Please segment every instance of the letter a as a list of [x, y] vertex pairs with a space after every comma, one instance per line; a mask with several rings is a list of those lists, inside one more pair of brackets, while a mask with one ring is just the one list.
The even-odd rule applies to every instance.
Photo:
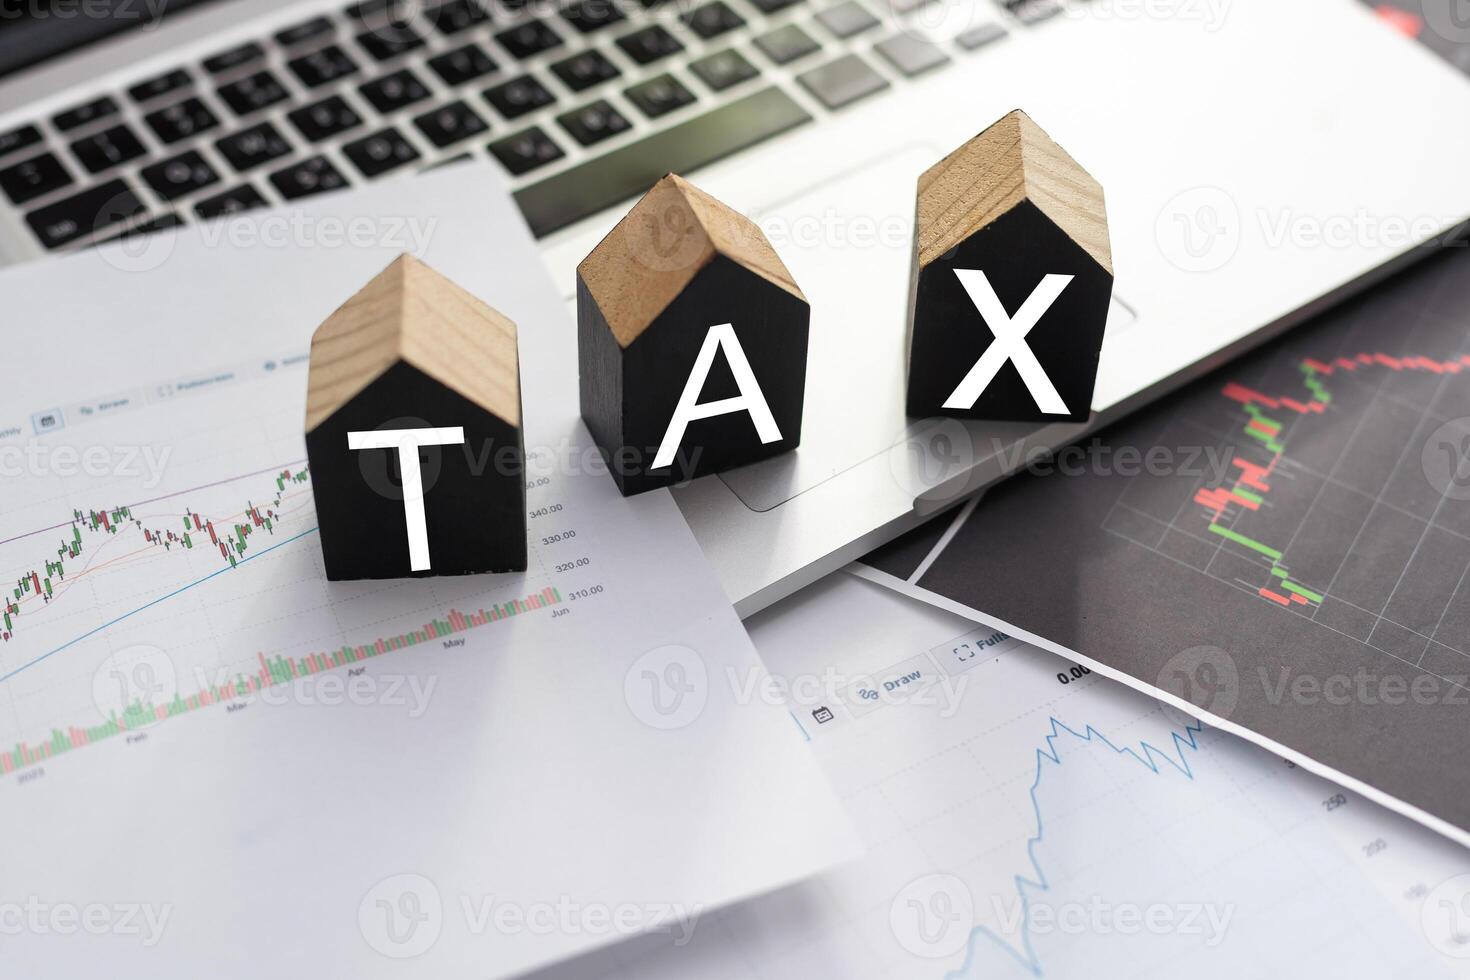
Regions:
[[[710, 326], [651, 467], [656, 469], [671, 465], [690, 421], [745, 411], [750, 415], [762, 444], [779, 441], [782, 436], [731, 324], [727, 323]], [[699, 404], [698, 399], [713, 365], [716, 351], [722, 349], [740, 393], [734, 397]]]

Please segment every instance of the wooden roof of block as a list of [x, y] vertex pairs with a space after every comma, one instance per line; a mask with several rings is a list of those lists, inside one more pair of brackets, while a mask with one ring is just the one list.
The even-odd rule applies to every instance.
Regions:
[[1112, 261], [1102, 186], [1023, 112], [1016, 109], [934, 165], [918, 179], [917, 234], [920, 266], [927, 265], [1015, 207], [1027, 199], [1112, 275]]
[[306, 428], [310, 432], [398, 361], [403, 361], [513, 426], [520, 425], [520, 402], [516, 328], [513, 322], [416, 258], [405, 253], [389, 265], [323, 322], [311, 338]]
[[805, 297], [763, 233], [755, 223], [675, 174], [661, 178], [579, 265], [577, 271], [601, 311], [619, 345], [625, 348], [636, 340], [716, 255], [723, 255], [805, 302]]

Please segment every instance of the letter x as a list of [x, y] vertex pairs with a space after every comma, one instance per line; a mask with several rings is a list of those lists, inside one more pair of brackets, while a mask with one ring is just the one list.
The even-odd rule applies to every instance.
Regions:
[[1024, 339], [1072, 280], [1073, 275], [1047, 274], [1012, 318], [1008, 315], [983, 271], [955, 269], [955, 274], [994, 336], [994, 340], [944, 403], [943, 408], [967, 410], [972, 407], [1006, 361], [1013, 363], [1038, 407], [1045, 414], [1065, 415], [1069, 413], [1059, 394]]

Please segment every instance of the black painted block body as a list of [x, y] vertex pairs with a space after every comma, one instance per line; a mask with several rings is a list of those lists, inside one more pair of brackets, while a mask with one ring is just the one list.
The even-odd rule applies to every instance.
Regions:
[[[578, 277], [578, 310], [581, 407], [585, 423], [607, 457], [611, 474], [624, 496], [674, 484], [787, 452], [800, 443], [811, 307], [805, 301], [723, 255], [717, 255], [626, 349], [618, 344], [584, 282]], [[763, 445], [750, 415], [743, 411], [690, 421], [673, 464], [656, 470], [650, 468], [711, 326], [731, 323], [782, 438]], [[716, 356], [698, 402], [703, 404], [739, 394], [723, 351]]]
[[[1089, 416], [1112, 290], [1112, 275], [1030, 201], [1025, 200], [923, 268], [916, 268], [910, 309], [907, 413], [914, 417], [947, 416], [1022, 421], [1085, 421]], [[1066, 415], [1043, 413], [1012, 363], [1006, 362], [970, 409], [945, 409], [945, 402], [995, 338], [956, 274], [955, 269], [982, 270], [1008, 314], [1014, 315], [1048, 273], [1074, 276], [1025, 339], [1070, 412]]]
[[[405, 362], [397, 362], [307, 434], [307, 449], [327, 577], [332, 580], [397, 578], [526, 570], [527, 556], [524, 451], [521, 431]], [[419, 452], [431, 569], [411, 571], [397, 449], [349, 450], [348, 432], [383, 429], [431, 428], [462, 426], [466, 442], [462, 445], [422, 446]]]

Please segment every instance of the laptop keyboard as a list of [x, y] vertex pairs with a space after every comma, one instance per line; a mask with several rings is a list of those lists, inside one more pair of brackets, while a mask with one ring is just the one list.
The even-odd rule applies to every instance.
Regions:
[[[503, 168], [532, 230], [539, 238], [640, 193], [666, 172], [689, 172], [814, 119], [791, 94], [791, 78], [821, 111], [834, 112], [1003, 37], [1010, 26], [1031, 24], [1059, 11], [1054, 0], [997, 0], [1001, 14], [940, 46], [898, 29], [899, 17], [880, 18], [872, 0], [715, 0], [699, 3], [652, 0], [571, 0], [553, 8], [517, 0], [449, 0], [422, 9], [417, 1], [367, 0], [123, 86], [51, 116], [7, 127], [0, 135], [0, 192], [46, 250], [76, 248], [132, 233], [255, 209], [469, 156], [486, 155]], [[926, 0], [885, 0], [892, 11], [915, 11]]]

